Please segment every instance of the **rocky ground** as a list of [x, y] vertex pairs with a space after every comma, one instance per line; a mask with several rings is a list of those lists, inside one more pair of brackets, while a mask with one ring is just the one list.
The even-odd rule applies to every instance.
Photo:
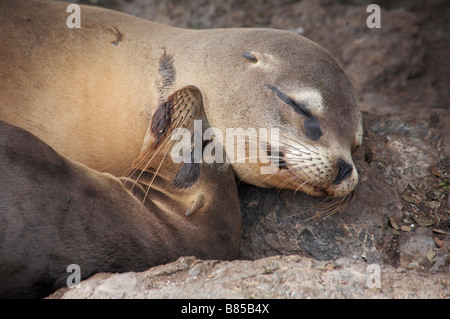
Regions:
[[97, 274], [81, 283], [79, 288], [62, 288], [54, 294], [50, 298], [112, 298], [181, 298], [185, 299], [200, 298], [231, 298], [235, 299], [264, 298], [449, 298], [448, 279], [444, 274], [425, 275], [386, 265], [380, 267], [378, 278], [375, 271], [368, 271], [366, 263], [349, 258], [341, 258], [334, 261], [320, 261], [310, 258], [295, 255], [268, 257], [251, 261], [234, 261], [230, 262], [210, 261], [201, 261], [191, 257], [183, 257], [172, 263], [152, 268], [143, 273]]
[[[114, 275], [97, 275], [85, 285], [96, 282], [99, 290], [94, 287], [68, 291], [67, 297], [285, 297], [341, 297], [450, 298], [450, 206], [449, 202], [450, 180], [450, 134], [449, 88], [450, 4], [445, 1], [378, 1], [381, 7], [381, 29], [369, 29], [366, 24], [368, 4], [375, 1], [273, 1], [265, 0], [246, 1], [151, 1], [137, 0], [107, 1], [87, 1], [174, 26], [194, 28], [243, 27], [268, 27], [288, 30], [299, 33], [320, 44], [332, 53], [350, 77], [359, 95], [364, 118], [364, 142], [354, 155], [361, 179], [357, 197], [347, 209], [331, 216], [314, 216], [314, 209], [322, 200], [293, 192], [259, 188], [241, 183], [239, 189], [243, 219], [243, 242], [240, 261], [230, 263], [181, 259], [174, 265], [189, 264], [177, 272], [179, 279], [172, 281], [174, 289], [186, 289], [186, 285], [174, 282], [195, 282], [201, 287], [206, 287], [222, 274], [230, 273], [230, 280], [217, 280], [214, 287], [194, 290], [188, 295], [165, 291], [164, 277], [149, 278], [166, 267], [169, 274], [174, 264], [159, 267], [142, 274]], [[371, 290], [366, 286], [367, 268], [371, 263], [381, 266], [382, 281], [380, 290]], [[124, 276], [132, 276], [136, 285], [126, 286], [133, 291], [121, 294], [115, 290]], [[103, 280], [109, 284], [115, 275], [118, 284], [110, 284], [112, 290], [102, 295]], [[197, 268], [206, 269], [208, 276], [195, 273]], [[234, 271], [242, 274], [240, 278], [231, 276]], [[310, 276], [304, 276], [301, 272], [310, 272]]]

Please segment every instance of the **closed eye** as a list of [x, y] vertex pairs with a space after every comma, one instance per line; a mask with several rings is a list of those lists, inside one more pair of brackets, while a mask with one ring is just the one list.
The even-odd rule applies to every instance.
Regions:
[[298, 103], [290, 97], [276, 88], [276, 87], [270, 85], [266, 85], [269, 89], [275, 93], [279, 99], [280, 99], [285, 103], [292, 107], [296, 112], [300, 114], [306, 118], [303, 123], [305, 131], [307, 137], [315, 141], [317, 141], [322, 135], [319, 122], [317, 118], [308, 110], [306, 108], [303, 104]]
[[280, 91], [275, 87], [270, 85], [266, 85], [269, 89], [273, 91], [283, 102], [289, 105], [294, 108], [295, 111], [300, 114], [307, 117], [313, 117], [311, 113], [307, 110], [305, 106], [295, 101], [290, 97], [284, 93]]

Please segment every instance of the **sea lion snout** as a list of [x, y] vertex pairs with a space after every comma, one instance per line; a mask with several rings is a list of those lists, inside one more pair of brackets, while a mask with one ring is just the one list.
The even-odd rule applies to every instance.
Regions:
[[340, 157], [337, 162], [338, 169], [338, 173], [335, 180], [334, 179], [333, 184], [340, 184], [342, 181], [350, 176], [353, 170], [353, 166], [342, 159]]

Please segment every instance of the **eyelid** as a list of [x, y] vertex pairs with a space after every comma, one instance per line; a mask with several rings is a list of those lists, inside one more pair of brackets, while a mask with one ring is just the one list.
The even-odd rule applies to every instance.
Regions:
[[307, 117], [312, 117], [312, 115], [306, 108], [301, 105], [297, 103], [290, 97], [284, 93], [280, 91], [275, 87], [270, 85], [266, 85], [270, 90], [277, 94], [278, 98], [279, 98], [284, 102], [292, 107], [296, 110], [303, 115]]
[[301, 105], [297, 104], [292, 98], [278, 90], [276, 87], [270, 85], [266, 85], [269, 89], [273, 91], [282, 101], [294, 108], [294, 111], [306, 117], [303, 123], [305, 131], [306, 136], [311, 139], [315, 141], [319, 140], [322, 135], [322, 132], [317, 118], [305, 108]]

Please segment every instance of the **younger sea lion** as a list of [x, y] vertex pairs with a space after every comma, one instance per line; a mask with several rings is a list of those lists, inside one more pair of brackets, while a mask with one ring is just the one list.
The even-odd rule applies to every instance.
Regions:
[[27, 131], [0, 121], [0, 298], [32, 298], [43, 297], [66, 285], [66, 280], [71, 273], [66, 271], [69, 264], [79, 265], [82, 280], [98, 272], [113, 272], [142, 271], [153, 266], [173, 261], [181, 256], [191, 255], [204, 259], [234, 259], [238, 257], [241, 234], [241, 218], [235, 179], [231, 167], [216, 163], [175, 163], [170, 158], [170, 152], [175, 142], [170, 137], [175, 128], [183, 127], [192, 132], [194, 128], [194, 120], [201, 120], [203, 129], [209, 128], [204, 114], [201, 94], [195, 87], [186, 87], [174, 93], [158, 109], [147, 131], [145, 143], [128, 176], [119, 179], [109, 174], [96, 171], [60, 155], [49, 146]]

